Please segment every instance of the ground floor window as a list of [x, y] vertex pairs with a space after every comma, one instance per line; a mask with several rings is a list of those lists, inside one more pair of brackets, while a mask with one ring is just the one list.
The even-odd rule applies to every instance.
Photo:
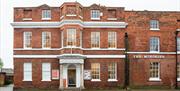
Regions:
[[92, 63], [91, 66], [91, 68], [92, 80], [100, 80], [100, 64], [98, 63]]
[[24, 63], [23, 68], [24, 68], [23, 72], [24, 70], [24, 76], [22, 77], [24, 77], [23, 81], [32, 81], [32, 63]]
[[180, 62], [178, 62], [177, 67], [177, 76], [179, 82], [180, 80]]
[[151, 62], [150, 65], [150, 79], [148, 80], [160, 80], [160, 63], [158, 62]]
[[113, 62], [115, 63], [109, 63], [108, 66], [108, 79], [111, 80], [116, 80], [117, 78], [117, 63]]
[[42, 63], [42, 81], [51, 81], [51, 64], [49, 63]]

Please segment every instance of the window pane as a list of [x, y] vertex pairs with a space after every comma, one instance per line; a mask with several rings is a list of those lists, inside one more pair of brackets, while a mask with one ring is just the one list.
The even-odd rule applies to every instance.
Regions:
[[177, 67], [177, 77], [180, 78], [180, 62], [178, 62]]
[[42, 10], [42, 18], [51, 18], [51, 10]]
[[108, 47], [111, 48], [116, 48], [116, 32], [108, 32]]
[[42, 32], [42, 47], [45, 48], [50, 48], [51, 46], [51, 32]]
[[178, 37], [177, 40], [177, 51], [180, 51], [180, 37]]
[[108, 79], [116, 79], [116, 74], [117, 76], [116, 71], [117, 67], [116, 63], [109, 63], [108, 66]]
[[100, 79], [100, 64], [98, 63], [92, 63], [91, 65], [91, 69], [92, 79]]
[[67, 46], [76, 46], [76, 29], [68, 29], [67, 32]]
[[42, 66], [42, 80], [51, 80], [51, 67], [50, 63], [43, 63]]
[[91, 32], [91, 47], [94, 48], [99, 48], [100, 46], [100, 32]]
[[98, 18], [96, 19], [100, 18], [100, 11], [98, 10], [91, 10], [91, 18]]
[[159, 64], [160, 66], [159, 62], [151, 62], [150, 65], [150, 78], [160, 78], [159, 73], [160, 73], [159, 70], [160, 69]]
[[32, 79], [32, 63], [24, 63], [24, 67], [23, 65], [24, 69], [24, 80], [27, 81], [31, 81]]
[[32, 48], [31, 42], [32, 32], [24, 32], [24, 48]]
[[150, 28], [153, 28], [158, 29], [159, 27], [159, 21], [157, 20], [150, 20]]
[[159, 38], [157, 37], [151, 37], [150, 40], [150, 51], [154, 51], [158, 52], [159, 50]]

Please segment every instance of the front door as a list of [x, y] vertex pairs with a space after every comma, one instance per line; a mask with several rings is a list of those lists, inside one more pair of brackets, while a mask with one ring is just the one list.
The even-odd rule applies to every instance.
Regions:
[[76, 87], [76, 69], [68, 69], [68, 87]]

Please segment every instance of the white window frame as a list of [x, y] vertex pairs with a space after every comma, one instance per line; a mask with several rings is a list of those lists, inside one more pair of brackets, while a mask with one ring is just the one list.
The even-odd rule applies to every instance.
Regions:
[[[115, 32], [108, 32], [108, 48], [111, 49], [116, 49], [117, 47], [117, 33]], [[115, 47], [110, 47], [109, 44], [110, 41], [113, 41], [114, 39], [115, 44]], [[109, 39], [111, 38], [115, 38], [113, 39]]]
[[[109, 82], [114, 81], [118, 81], [117, 78], [117, 63], [115, 62], [111, 62], [113, 63], [109, 63], [108, 66], [108, 80]], [[114, 78], [109, 78], [109, 64], [115, 64], [115, 78], [113, 79]]]
[[[91, 32], [91, 48], [94, 49], [99, 49], [100, 48], [100, 44], [101, 40], [100, 42], [101, 39], [100, 32]], [[99, 46], [97, 47], [93, 47], [92, 44], [94, 42], [96, 42], [99, 41]], [[99, 40], [97, 39], [96, 38], [99, 37]], [[95, 34], [95, 35], [94, 36], [94, 34]], [[95, 37], [95, 38], [94, 38], [94, 37]]]
[[[32, 36], [32, 32], [24, 32], [23, 35], [23, 48], [26, 49], [32, 49]], [[25, 45], [29, 42], [31, 46], [31, 47], [28, 47]], [[28, 37], [27, 38], [27, 36], [28, 36]], [[29, 38], [29, 39], [28, 40], [28, 38]]]
[[100, 10], [91, 10], [91, 20], [100, 20], [100, 16], [101, 16]]
[[[32, 63], [24, 63], [23, 66], [23, 81], [32, 81]], [[28, 68], [27, 69], [27, 67], [28, 67]], [[30, 76], [27, 76], [28, 75]]]
[[[67, 45], [65, 46], [70, 47], [76, 47], [76, 40], [77, 42], [76, 37], [76, 29], [67, 29], [67, 39], [66, 43]], [[75, 36], [74, 34], [75, 40], [73, 43], [75, 44], [72, 45], [68, 45], [69, 38], [70, 36], [68, 36], [70, 31], [75, 31]], [[73, 36], [71, 36], [71, 37], [72, 37]], [[73, 40], [73, 39], [72, 38], [72, 40]]]
[[92, 73], [93, 72], [92, 69], [92, 65], [94, 64], [98, 64], [98, 65], [99, 71], [98, 69], [99, 73], [98, 76], [99, 74], [99, 79], [93, 79], [92, 77], [91, 81], [101, 81], [100, 78], [100, 63], [91, 63], [91, 76], [91, 78], [93, 74]]
[[159, 21], [157, 20], [150, 20], [150, 30], [160, 30], [159, 27]]
[[[160, 52], [160, 38], [159, 37], [150, 37], [149, 47], [150, 47], [150, 52]], [[152, 39], [157, 39], [157, 43], [158, 43], [158, 50], [157, 51], [156, 50], [151, 50], [153, 49], [151, 45], [154, 45], [154, 44], [152, 44], [152, 41], [156, 41]], [[153, 43], [154, 43], [154, 42]]]
[[[51, 63], [42, 63], [42, 80], [40, 81], [51, 81]], [[47, 71], [48, 66], [47, 68], [47, 64], [49, 67], [49, 69]], [[48, 75], [46, 74], [47, 72], [49, 77], [45, 77]], [[44, 75], [45, 74], [47, 75]], [[47, 78], [48, 78], [48, 79], [47, 80]]]
[[[45, 49], [50, 49], [51, 47], [51, 32], [42, 32], [42, 48]], [[48, 47], [43, 46], [45, 45], [47, 40], [46, 41], [46, 37], [49, 33], [50, 37], [49, 35], [50, 39], [50, 46]], [[44, 38], [45, 38], [45, 39], [44, 40]]]
[[[150, 66], [149, 70], [150, 68], [149, 73], [150, 71], [149, 76], [149, 81], [161, 81], [160, 76], [160, 62], [150, 62]], [[159, 77], [151, 77], [151, 70], [150, 72], [151, 68], [151, 64], [154, 63], [158, 63], [158, 74], [157, 72], [158, 76]]]
[[42, 10], [42, 20], [51, 20], [51, 10], [49, 9], [45, 10]]

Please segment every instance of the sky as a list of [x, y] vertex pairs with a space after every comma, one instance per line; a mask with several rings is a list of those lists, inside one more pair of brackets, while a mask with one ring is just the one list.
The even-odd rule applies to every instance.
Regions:
[[28, 7], [35, 6], [33, 7], [39, 6], [43, 4], [47, 4], [50, 6], [59, 6], [64, 2], [72, 2], [76, 1], [80, 3], [84, 6], [89, 6], [94, 3], [107, 6], [116, 7], [125, 7], [125, 10], [140, 10], [159, 11], [180, 11], [180, 0], [0, 0], [0, 57], [3, 61], [4, 65], [4, 68], [13, 68], [13, 29], [11, 25], [9, 24], [13, 22], [13, 7]]

